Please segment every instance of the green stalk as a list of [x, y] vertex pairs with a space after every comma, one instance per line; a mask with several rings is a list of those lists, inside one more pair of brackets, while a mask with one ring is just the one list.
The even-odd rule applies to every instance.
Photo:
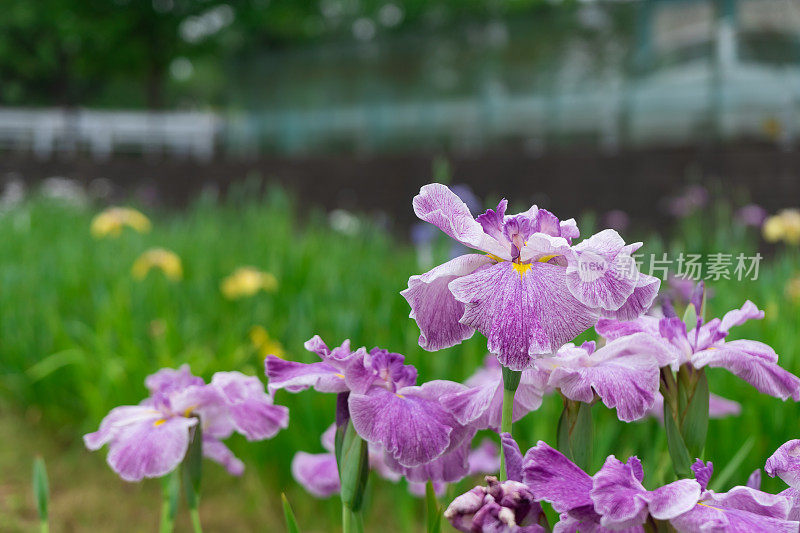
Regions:
[[[520, 381], [521, 375], [521, 371], [516, 371], [503, 367], [503, 396], [501, 426], [501, 433], [507, 433], [511, 434], [512, 430], [513, 412], [514, 397]], [[501, 455], [500, 481], [506, 481], [507, 477], [505, 449]]]
[[194, 533], [202, 533], [202, 528], [198, 508], [194, 507], [196, 508], [190, 509], [190, 515]]
[[180, 479], [177, 469], [162, 478], [162, 509], [159, 533], [172, 533], [177, 512], [180, 487]]

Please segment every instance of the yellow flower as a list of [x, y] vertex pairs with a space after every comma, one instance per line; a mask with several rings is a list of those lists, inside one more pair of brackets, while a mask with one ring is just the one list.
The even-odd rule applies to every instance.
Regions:
[[174, 252], [161, 248], [151, 248], [138, 257], [134, 263], [132, 269], [132, 275], [137, 279], [144, 279], [152, 268], [157, 268], [161, 270], [168, 279], [175, 281], [182, 279], [183, 272], [180, 258]]
[[775, 242], [782, 240], [789, 244], [796, 245], [800, 244], [800, 210], [796, 209], [786, 209], [770, 217], [765, 221], [762, 230], [765, 239], [770, 242]]
[[800, 303], [800, 276], [794, 278], [789, 280], [786, 284], [785, 289], [785, 294], [789, 299]]
[[148, 218], [140, 212], [134, 209], [126, 207], [110, 207], [94, 217], [91, 224], [91, 232], [94, 237], [99, 238], [107, 236], [118, 236], [121, 234], [123, 227], [127, 226], [140, 233], [144, 233], [150, 230], [151, 224]]
[[220, 288], [224, 296], [229, 299], [236, 299], [253, 295], [261, 290], [272, 291], [277, 288], [277, 280], [273, 274], [260, 271], [253, 267], [246, 266], [237, 269], [222, 281]]
[[281, 343], [276, 340], [271, 338], [266, 329], [261, 326], [257, 325], [251, 328], [249, 334], [250, 339], [253, 346], [258, 352], [262, 358], [266, 358], [269, 355], [273, 355], [283, 359], [285, 355], [285, 351]]

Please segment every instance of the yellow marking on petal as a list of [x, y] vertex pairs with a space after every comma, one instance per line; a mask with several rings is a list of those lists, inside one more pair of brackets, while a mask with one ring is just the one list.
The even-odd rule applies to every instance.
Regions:
[[714, 509], [721, 512], [724, 512], [723, 509], [706, 504], [702, 502], [697, 502], [697, 505], [700, 505], [709, 508]]
[[512, 263], [513, 268], [518, 272], [521, 278], [522, 278], [525, 273], [531, 268], [531, 264], [529, 263]]
[[183, 416], [187, 418], [191, 417], [192, 416], [192, 412], [198, 407], [196, 404], [195, 406], [187, 407], [189, 408], [185, 409]]
[[167, 420], [162, 418], [154, 422], [152, 426], [157, 427], [165, 423], [166, 421]]
[[395, 393], [396, 396], [401, 399], [404, 399], [405, 397], [404, 395], [397, 393]]
[[559, 254], [551, 254], [553, 255], [549, 255], [541, 257], [542, 258], [537, 259], [537, 262], [545, 263], [554, 258], [559, 256]]
[[486, 256], [498, 263], [502, 262], [506, 261], [505, 260], [493, 254], [490, 253], [485, 255], [488, 255]]
[[339, 378], [343, 379], [346, 377], [342, 374], [338, 373], [334, 375]]

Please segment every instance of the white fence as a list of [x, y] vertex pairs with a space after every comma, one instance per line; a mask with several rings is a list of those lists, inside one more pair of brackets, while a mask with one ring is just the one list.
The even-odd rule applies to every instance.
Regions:
[[133, 153], [156, 154], [161, 153], [179, 156], [190, 156], [200, 159], [210, 159], [214, 153], [216, 140], [221, 121], [216, 114], [201, 112], [138, 112], [52, 109], [16, 109], [0, 108], [0, 149], [32, 151], [38, 157], [47, 158], [58, 152], [72, 153], [81, 150], [88, 150], [95, 158], [104, 159], [115, 153]]

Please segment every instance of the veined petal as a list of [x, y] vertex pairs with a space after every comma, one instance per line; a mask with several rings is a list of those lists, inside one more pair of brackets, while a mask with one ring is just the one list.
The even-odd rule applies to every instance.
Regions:
[[419, 387], [407, 387], [395, 393], [376, 387], [364, 394], [350, 393], [349, 406], [352, 422], [359, 435], [370, 443], [380, 444], [385, 450], [403, 466], [417, 466], [431, 461], [443, 453], [450, 443], [450, 433], [454, 430], [449, 422], [451, 418], [437, 402], [417, 395]]
[[568, 361], [553, 369], [548, 384], [552, 387], [558, 387], [567, 398], [587, 403], [592, 402], [595, 391], [608, 408], [616, 408], [619, 419], [628, 422], [641, 418], [652, 408], [659, 388], [659, 362], [655, 357], [668, 355], [663, 348], [663, 344], [646, 334], [639, 333], [615, 340], [590, 355]]
[[661, 281], [657, 278], [640, 272], [633, 293], [619, 309], [611, 311], [603, 309], [601, 313], [603, 317], [624, 321], [633, 320], [649, 310], [657, 296]]
[[415, 319], [421, 331], [419, 343], [422, 348], [433, 351], [455, 345], [472, 336], [475, 329], [459, 322], [464, 313], [464, 304], [456, 300], [450, 292], [448, 284], [459, 277], [470, 274], [482, 266], [492, 263], [491, 259], [485, 255], [467, 254], [456, 258], [435, 268], [424, 274], [410, 277], [407, 289], [400, 293], [407, 300], [411, 307], [410, 317]]
[[597, 319], [597, 310], [586, 307], [575, 299], [567, 290], [564, 279], [564, 267], [544, 263], [520, 264], [503, 262], [456, 279], [450, 283], [450, 289], [457, 300], [465, 304], [465, 311], [460, 323], [478, 330], [487, 337], [489, 351], [498, 354], [501, 364], [515, 370], [522, 370], [530, 366], [532, 356], [554, 352], [561, 346], [595, 323]]
[[638, 461], [623, 463], [611, 455], [606, 460], [602, 468], [594, 476], [590, 496], [596, 512], [602, 516], [601, 523], [606, 528], [624, 528], [643, 524], [647, 516], [647, 492], [636, 475], [642, 469], [640, 464], [635, 465]]
[[688, 479], [681, 479], [651, 491], [647, 496], [649, 513], [657, 520], [669, 520], [691, 510], [695, 506], [701, 495], [701, 488], [696, 480]]
[[723, 316], [720, 328], [721, 330], [726, 332], [730, 330], [731, 328], [742, 324], [749, 320], [764, 318], [764, 311], [759, 310], [755, 304], [751, 301], [747, 300], [740, 309], [736, 309], [728, 312]]
[[523, 247], [520, 251], [520, 261], [524, 263], [532, 261], [537, 261], [541, 259], [546, 262], [545, 258], [557, 256], [564, 256], [569, 253], [570, 249], [569, 243], [565, 238], [556, 236], [549, 235], [545, 233], [538, 232], [532, 234], [528, 239]]
[[800, 488], [800, 440], [795, 439], [788, 441], [779, 447], [767, 460], [765, 466], [765, 471], [772, 477], [778, 476], [789, 485], [794, 488]]
[[311, 387], [320, 392], [329, 392], [334, 393], [345, 392], [349, 390], [344, 379], [344, 374], [327, 362], [318, 362], [308, 364], [285, 360], [269, 354], [265, 360], [265, 366], [266, 374], [269, 380], [268, 389], [271, 395], [278, 389], [285, 389], [290, 392], [298, 392]]
[[555, 511], [561, 513], [585, 506], [594, 506], [589, 494], [592, 489], [592, 478], [559, 452], [540, 440], [536, 446], [528, 450], [523, 459], [523, 482], [529, 486], [537, 501], [545, 500], [551, 503]]
[[507, 478], [511, 480], [521, 482], [523, 478], [523, 458], [518, 445], [509, 432], [501, 433], [501, 443], [506, 460]]
[[144, 478], [160, 477], [170, 472], [178, 466], [185, 456], [189, 442], [189, 429], [197, 423], [197, 418], [172, 417], [165, 420], [158, 420], [154, 422], [149, 420], [126, 426], [119, 432], [110, 444], [107, 460], [112, 469], [125, 481], [139, 481]]
[[800, 378], [783, 369], [770, 359], [772, 350], [766, 351], [768, 346], [757, 343], [763, 350], [754, 350], [754, 341], [733, 341], [722, 344], [719, 348], [713, 347], [695, 354], [692, 358], [692, 364], [699, 369], [708, 366], [714, 368], [720, 367], [728, 370], [735, 375], [748, 382], [761, 392], [784, 400], [790, 397], [796, 401], [800, 400]]
[[511, 260], [510, 250], [485, 233], [481, 225], [473, 217], [465, 203], [446, 186], [438, 183], [433, 183], [422, 187], [419, 194], [415, 196], [412, 202], [415, 214], [422, 220], [433, 224], [449, 236], [468, 247], [492, 254], [506, 260]]
[[613, 340], [625, 336], [641, 332], [647, 333], [655, 337], [660, 337], [659, 327], [660, 319], [652, 316], [641, 316], [633, 320], [614, 320], [607, 318], [603, 318], [599, 319], [595, 328], [598, 334], [609, 340]]
[[292, 474], [296, 481], [302, 485], [307, 492], [319, 498], [326, 498], [340, 491], [340, 480], [335, 456], [331, 453], [311, 454], [301, 451], [296, 453], [292, 460], [291, 467]]
[[566, 283], [572, 295], [587, 306], [612, 311], [619, 310], [632, 295], [637, 285], [639, 273], [631, 256], [623, 250], [624, 242], [616, 231], [608, 229], [596, 234], [573, 247], [571, 253], [567, 256], [568, 262], [566, 274]]

